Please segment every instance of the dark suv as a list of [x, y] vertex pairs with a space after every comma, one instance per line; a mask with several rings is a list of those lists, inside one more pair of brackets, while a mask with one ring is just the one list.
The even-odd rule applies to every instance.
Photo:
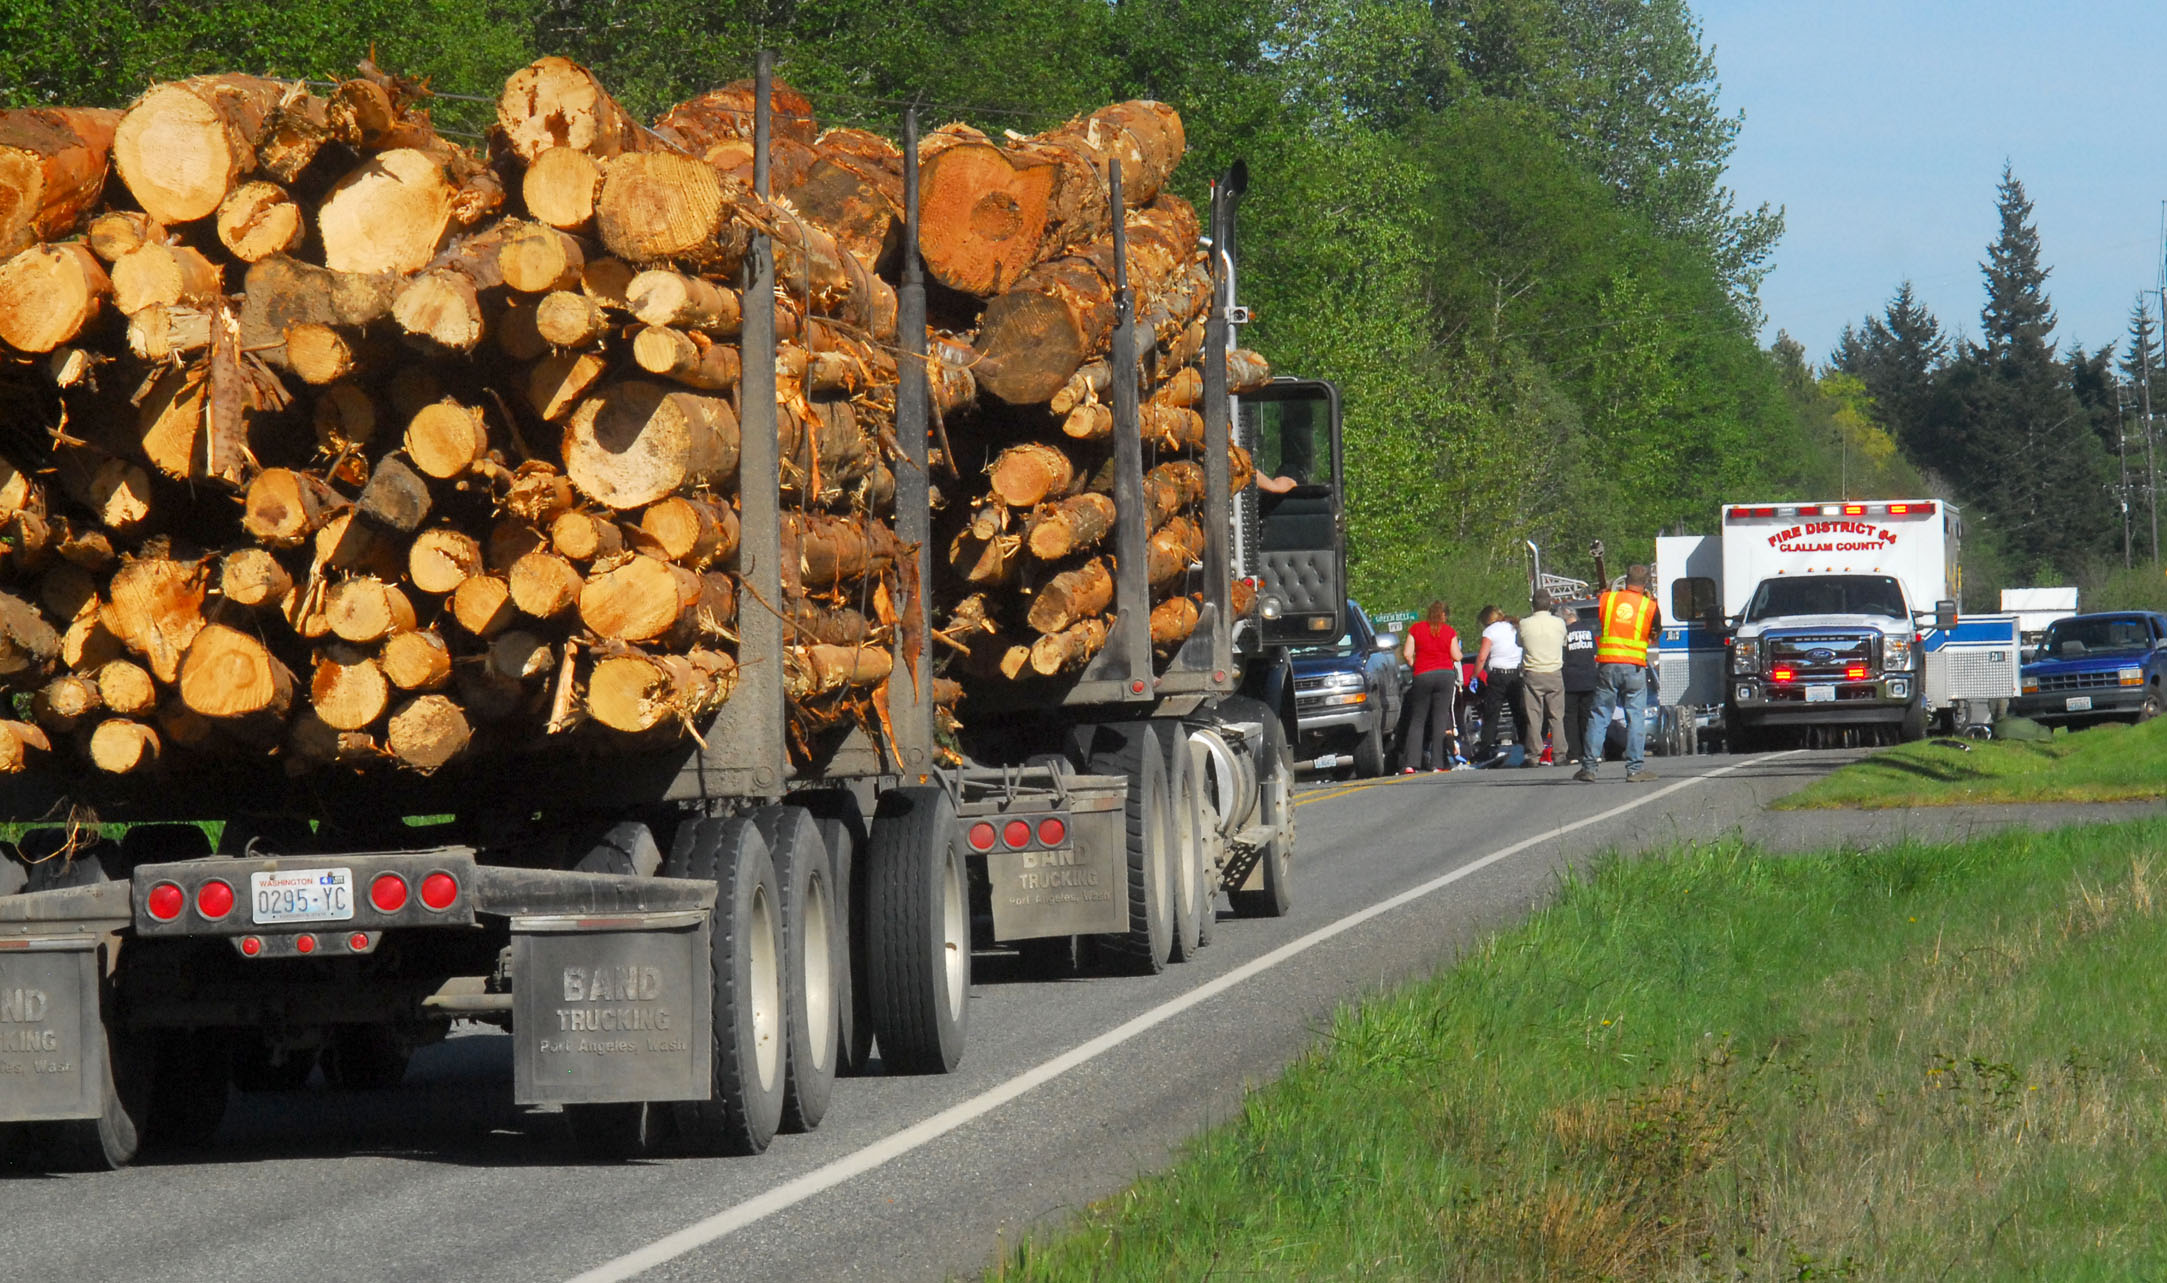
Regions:
[[1400, 635], [1377, 632], [1362, 609], [1350, 599], [1346, 610], [1347, 631], [1334, 643], [1294, 649], [1292, 657], [1299, 728], [1298, 760], [1326, 770], [1349, 760], [1358, 776], [1373, 777], [1383, 773], [1396, 737], [1410, 675], [1400, 655]]
[[2035, 656], [2021, 666], [2020, 695], [2011, 705], [2011, 712], [2043, 723], [2071, 725], [2118, 719], [2142, 721], [2158, 715], [2163, 710], [2163, 675], [2167, 675], [2167, 616], [2149, 612], [2117, 612], [2070, 616], [2051, 623]]

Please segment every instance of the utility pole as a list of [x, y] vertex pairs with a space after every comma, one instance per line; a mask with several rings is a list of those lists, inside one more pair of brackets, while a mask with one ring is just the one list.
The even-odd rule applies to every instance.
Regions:
[[2129, 476], [2126, 443], [2128, 412], [2128, 390], [2126, 385], [2118, 380], [2115, 385], [2118, 417], [2117, 449], [2120, 477], [2117, 492], [2123, 537], [2126, 569], [2132, 567], [2132, 537], [2129, 495]]
[[[2140, 388], [2142, 415], [2144, 424], [2151, 531], [2151, 559], [2155, 570], [2160, 566], [2158, 487], [2159, 478], [2157, 466], [2151, 393], [2152, 377], [2149, 370], [2149, 342], [2140, 348]], [[2163, 308], [2167, 308], [2167, 291], [2162, 291]]]

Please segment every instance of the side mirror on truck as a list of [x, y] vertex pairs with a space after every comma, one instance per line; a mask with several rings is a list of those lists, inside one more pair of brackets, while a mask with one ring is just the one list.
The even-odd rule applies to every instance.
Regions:
[[1958, 604], [1953, 600], [1941, 600], [1936, 603], [1934, 613], [1934, 625], [1936, 629], [1946, 632], [1955, 629], [1958, 621]]

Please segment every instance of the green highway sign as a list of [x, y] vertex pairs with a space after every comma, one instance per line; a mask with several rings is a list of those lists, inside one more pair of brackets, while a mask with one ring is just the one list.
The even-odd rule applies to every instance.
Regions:
[[1369, 618], [1374, 625], [1411, 623], [1417, 618], [1417, 612], [1411, 611], [1370, 612]]

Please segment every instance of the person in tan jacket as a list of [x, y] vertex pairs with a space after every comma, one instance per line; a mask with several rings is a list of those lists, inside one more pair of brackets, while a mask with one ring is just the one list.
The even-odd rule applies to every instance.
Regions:
[[1520, 621], [1519, 634], [1524, 654], [1522, 664], [1522, 684], [1527, 711], [1526, 718], [1531, 735], [1546, 735], [1550, 745], [1544, 750], [1535, 742], [1528, 746], [1530, 765], [1539, 758], [1541, 765], [1553, 765], [1564, 758], [1567, 746], [1564, 715], [1565, 695], [1563, 670], [1566, 623], [1553, 612], [1554, 600], [1547, 590], [1537, 590], [1532, 599], [1533, 613]]

